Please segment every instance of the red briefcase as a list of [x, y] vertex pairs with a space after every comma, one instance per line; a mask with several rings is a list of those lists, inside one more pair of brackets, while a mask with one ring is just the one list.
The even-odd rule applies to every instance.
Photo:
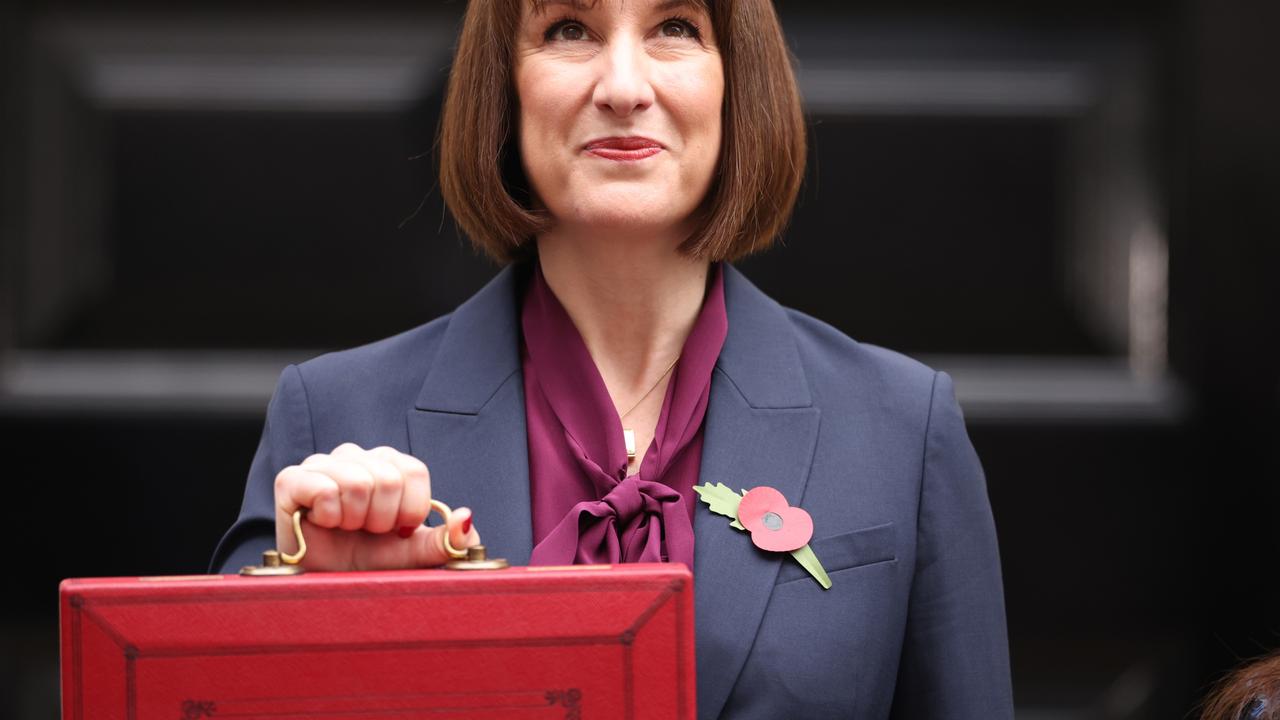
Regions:
[[63, 718], [343, 718], [692, 718], [696, 715], [692, 576], [684, 565], [636, 564], [615, 566], [521, 567], [489, 571], [426, 570], [367, 573], [312, 573], [289, 577], [204, 576], [65, 580], [61, 588]]

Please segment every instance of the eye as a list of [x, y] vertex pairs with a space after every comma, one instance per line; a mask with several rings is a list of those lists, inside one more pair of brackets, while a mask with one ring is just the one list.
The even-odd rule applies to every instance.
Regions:
[[663, 22], [659, 29], [660, 36], [667, 38], [681, 38], [696, 39], [700, 38], [700, 33], [696, 25], [692, 22], [686, 19], [680, 18], [672, 18]]
[[554, 24], [545, 32], [544, 39], [548, 41], [578, 41], [586, 39], [587, 35], [586, 29], [580, 22], [570, 19], [565, 19]]

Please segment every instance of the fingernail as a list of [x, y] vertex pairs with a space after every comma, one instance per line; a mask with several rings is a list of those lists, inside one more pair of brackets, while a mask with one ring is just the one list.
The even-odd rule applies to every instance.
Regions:
[[468, 533], [472, 526], [472, 517], [468, 515], [461, 523], [461, 529], [464, 535]]
[[406, 539], [412, 536], [416, 529], [414, 526], [403, 526], [398, 529], [398, 534], [401, 539]]

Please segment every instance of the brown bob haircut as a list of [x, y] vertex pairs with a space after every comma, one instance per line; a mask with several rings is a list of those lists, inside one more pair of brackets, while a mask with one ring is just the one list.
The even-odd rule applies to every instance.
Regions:
[[[802, 180], [806, 151], [803, 115], [789, 54], [771, 0], [699, 0], [710, 16], [725, 74], [722, 140], [717, 172], [700, 209], [696, 229], [679, 249], [687, 255], [715, 260], [734, 260], [769, 247], [788, 221]], [[535, 236], [549, 226], [550, 217], [534, 208], [519, 156], [514, 81], [515, 42], [525, 4], [541, 0], [469, 0], [454, 59], [438, 135], [441, 186], [444, 199], [460, 227], [478, 248], [501, 264], [529, 254]]]
[[1215, 684], [1201, 704], [1200, 720], [1280, 720], [1280, 650], [1275, 650], [1266, 656], [1245, 662]]

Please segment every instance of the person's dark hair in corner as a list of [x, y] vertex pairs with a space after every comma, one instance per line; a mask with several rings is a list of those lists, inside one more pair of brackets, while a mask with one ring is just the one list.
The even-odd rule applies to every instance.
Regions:
[[1280, 720], [1280, 649], [1242, 665], [1233, 671], [1216, 684], [1203, 702], [1201, 720]]

